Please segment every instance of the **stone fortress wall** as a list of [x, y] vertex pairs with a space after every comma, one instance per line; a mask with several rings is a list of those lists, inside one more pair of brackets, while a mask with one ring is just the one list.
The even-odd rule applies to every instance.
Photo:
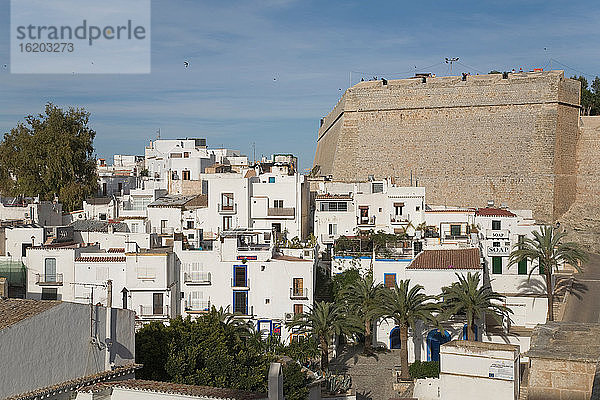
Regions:
[[410, 185], [411, 178], [427, 188], [427, 203], [454, 206], [485, 206], [490, 199], [498, 206], [503, 204], [516, 209], [533, 209], [535, 218], [543, 222], [553, 222], [560, 219], [580, 197], [590, 200], [586, 186], [581, 180], [580, 171], [597, 171], [600, 164], [597, 157], [590, 158], [582, 153], [591, 151], [582, 141], [579, 126], [580, 82], [565, 78], [562, 71], [510, 73], [505, 80], [502, 74], [470, 76], [464, 82], [461, 77], [417, 78], [398, 80], [361, 82], [348, 89], [335, 107], [323, 120], [319, 130], [314, 166], [319, 166], [321, 174], [342, 181], [365, 180], [371, 175], [377, 178], [394, 177], [399, 185]]

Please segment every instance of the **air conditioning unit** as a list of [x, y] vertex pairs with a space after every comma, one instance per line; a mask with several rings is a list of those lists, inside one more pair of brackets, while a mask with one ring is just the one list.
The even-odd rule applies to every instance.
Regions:
[[293, 320], [294, 316], [294, 314], [292, 313], [285, 313], [285, 319], [286, 321], [290, 321]]

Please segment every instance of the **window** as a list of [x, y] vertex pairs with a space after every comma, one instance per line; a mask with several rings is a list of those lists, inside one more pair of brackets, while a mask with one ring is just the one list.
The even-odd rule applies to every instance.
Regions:
[[[518, 274], [521, 275], [527, 275], [527, 260], [525, 257], [523, 260], [519, 261], [518, 266]], [[523, 246], [525, 239], [525, 235], [519, 235], [518, 238], [519, 249], [521, 249]]]
[[275, 183], [275, 177], [269, 177], [269, 178], [268, 182], [271, 183]]
[[167, 220], [161, 220], [161, 225], [160, 223], [161, 230], [160, 234], [166, 234], [167, 232]]
[[195, 234], [191, 233], [187, 235], [188, 240], [194, 240], [194, 235]]
[[193, 220], [190, 220], [186, 221], [186, 229], [194, 229], [194, 222]]
[[303, 313], [303, 305], [301, 304], [294, 304], [293, 308], [294, 310], [294, 315], [301, 314]]
[[502, 257], [492, 257], [492, 274], [502, 274]]
[[189, 158], [190, 156], [190, 152], [184, 152], [183, 154], [183, 158]]
[[274, 203], [274, 208], [283, 208], [283, 200], [274, 200], [273, 205]]
[[222, 210], [226, 210], [230, 211], [233, 210], [234, 206], [234, 194], [232, 193], [222, 193], [221, 196], [221, 204]]
[[106, 221], [107, 219], [107, 214], [105, 213], [100, 213], [99, 215], [99, 219], [103, 221]]
[[394, 273], [385, 273], [384, 276], [384, 286], [387, 288], [394, 288], [396, 284], [396, 274]]
[[182, 180], [190, 180], [190, 171], [188, 170], [183, 170], [182, 173]]
[[282, 232], [281, 227], [281, 223], [272, 223], [272, 231], [273, 229], [276, 233], [280, 233]]
[[57, 288], [42, 288], [41, 299], [42, 300], [58, 300]]
[[453, 236], [460, 236], [461, 234], [461, 225], [450, 225], [450, 235]]
[[233, 286], [236, 287], [246, 287], [247, 285], [247, 269], [245, 265], [235, 265], [234, 268]]
[[230, 230], [232, 226], [232, 217], [230, 216], [224, 216], [223, 219], [223, 230]]
[[323, 211], [343, 211], [343, 212], [347, 211], [347, 202], [323, 202], [322, 201], [320, 210]]
[[416, 211], [420, 211], [420, 206], [416, 206]]
[[102, 183], [102, 196], [106, 196], [107, 194], [107, 183]]
[[330, 224], [332, 223], [328, 224], [328, 229], [329, 235], [337, 235], [337, 224]]
[[170, 158], [182, 158], [182, 154], [180, 153], [171, 153], [170, 156]]
[[383, 182], [373, 182], [372, 185], [372, 193], [382, 193], [383, 191]]
[[499, 242], [493, 242], [493, 247], [500, 247], [501, 243]]
[[233, 291], [233, 309], [234, 313], [240, 313], [244, 315], [248, 314], [248, 291]]
[[397, 216], [402, 215], [403, 211], [404, 203], [394, 203], [394, 208], [396, 217]]
[[501, 228], [501, 221], [499, 220], [492, 220], [492, 230], [500, 230]]
[[154, 293], [153, 296], [153, 315], [162, 315], [164, 314], [163, 307], [163, 293]]
[[295, 297], [299, 297], [304, 296], [303, 279], [304, 278], [293, 278], [293, 296]]
[[120, 181], [118, 184], [118, 192], [121, 193], [123, 188], [123, 185]]
[[56, 259], [54, 258], [46, 258], [45, 260], [44, 275], [45, 273], [44, 282], [56, 282], [57, 280], [56, 269]]
[[127, 309], [128, 299], [128, 293], [127, 289], [124, 288], [122, 291], [122, 303], [123, 309]]

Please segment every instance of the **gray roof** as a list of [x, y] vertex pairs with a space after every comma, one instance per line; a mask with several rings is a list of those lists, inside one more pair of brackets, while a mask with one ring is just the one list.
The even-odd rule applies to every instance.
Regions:
[[569, 322], [559, 322], [553, 321], [542, 325], [538, 325], [534, 328], [531, 340], [530, 350], [525, 355], [529, 357], [537, 358], [593, 362], [595, 363], [600, 361], [600, 342], [598, 339], [600, 336], [600, 324], [596, 324]]
[[191, 200], [193, 200], [197, 195], [169, 195], [158, 198], [154, 201], [147, 206], [149, 207], [182, 207]]
[[0, 329], [4, 329], [21, 321], [41, 313], [59, 304], [60, 304], [60, 301], [31, 300], [17, 299], [0, 299]]
[[127, 224], [123, 223], [110, 223], [105, 221], [91, 220], [76, 220], [70, 224], [75, 231], [79, 231], [86, 232], [84, 231], [99, 232], [108, 232], [109, 225], [113, 227], [114, 232], [128, 232]]

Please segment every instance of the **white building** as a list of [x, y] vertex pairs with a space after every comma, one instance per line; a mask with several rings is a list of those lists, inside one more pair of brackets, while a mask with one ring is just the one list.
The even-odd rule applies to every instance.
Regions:
[[0, 299], [0, 346], [3, 350], [0, 355], [0, 363], [3, 367], [0, 371], [0, 398], [66, 400], [74, 397], [76, 390], [83, 386], [98, 382], [133, 378], [135, 370], [139, 368], [135, 363], [135, 348], [134, 317], [132, 312], [126, 310], [108, 309], [104, 307], [54, 301], [41, 301], [17, 299]]
[[139, 187], [139, 174], [143, 165], [143, 157], [131, 155], [120, 155], [116, 154], [113, 158], [113, 165], [107, 165], [105, 159], [101, 158], [97, 160], [98, 187], [98, 191], [97, 195], [103, 197], [120, 196], [129, 194], [130, 190]]
[[5, 221], [18, 220], [24, 223], [35, 223], [44, 226], [56, 226], [62, 224], [62, 206], [56, 198], [54, 201], [40, 201], [39, 198], [14, 198], [0, 197], [0, 221]]
[[[227, 309], [253, 321], [264, 335], [277, 335], [287, 342], [293, 333], [287, 330], [285, 322], [293, 318], [294, 314], [307, 311], [313, 301], [315, 262], [312, 249], [308, 249], [306, 258], [284, 255], [275, 251], [270, 231], [248, 230], [234, 230], [220, 233], [221, 240], [214, 241], [212, 249], [183, 249], [183, 243], [176, 240], [174, 250], [180, 264], [181, 302], [182, 315], [196, 315], [204, 313], [212, 307]], [[304, 256], [305, 252], [298, 254]]]
[[376, 232], [382, 231], [388, 233], [414, 235], [417, 227], [425, 221], [425, 187], [399, 187], [386, 180], [382, 181], [346, 183], [329, 181], [319, 182], [319, 188], [316, 195], [314, 226], [315, 234], [320, 245], [324, 247], [330, 248], [339, 236], [355, 236], [358, 230], [372, 230]]

